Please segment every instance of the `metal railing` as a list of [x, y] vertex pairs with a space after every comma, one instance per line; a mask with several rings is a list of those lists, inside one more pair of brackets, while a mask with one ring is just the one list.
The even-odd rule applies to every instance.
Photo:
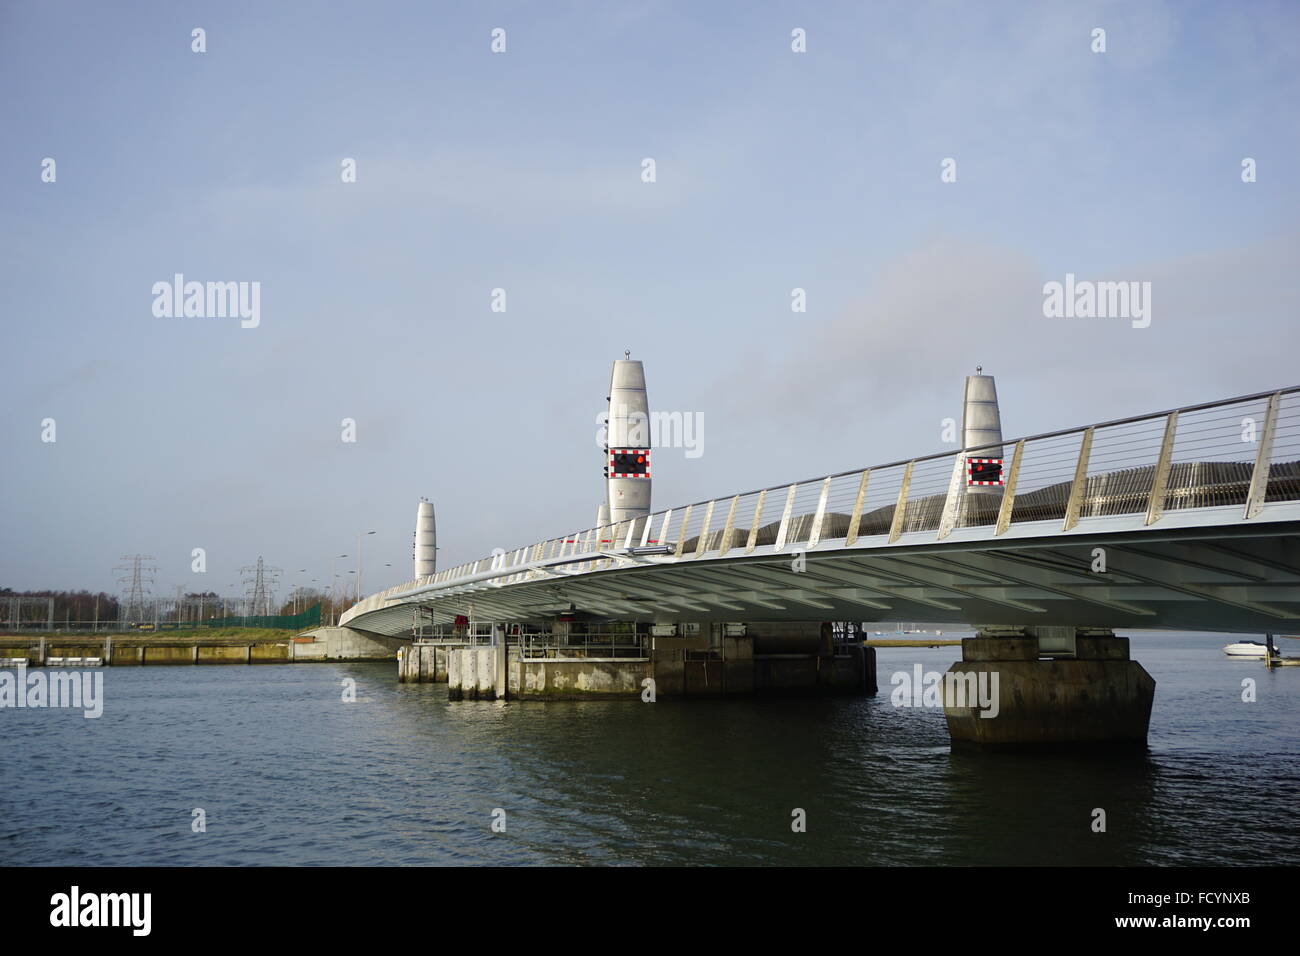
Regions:
[[598, 629], [589, 632], [564, 635], [554, 633], [548, 628], [516, 624], [502, 627], [491, 622], [474, 621], [465, 625], [441, 624], [425, 625], [415, 640], [415, 644], [438, 644], [484, 646], [494, 644], [494, 628], [500, 627], [505, 644], [510, 647], [518, 647], [522, 659], [599, 659], [643, 660], [648, 658], [649, 638], [623, 628]]
[[422, 623], [412, 630], [415, 643], [440, 643], [478, 645], [487, 645], [493, 643], [493, 624], [489, 622], [476, 622], [460, 626], [449, 623]]
[[624, 632], [597, 632], [562, 637], [549, 634], [525, 634], [519, 643], [521, 659], [595, 659], [646, 660], [649, 655], [649, 636]]
[[[1256, 517], [1266, 502], [1300, 500], [1300, 385], [1282, 389], [884, 464], [663, 510], [646, 517], [575, 532], [456, 566], [368, 597], [349, 611], [348, 617], [384, 606], [396, 596], [426, 590], [443, 595], [489, 580], [497, 586], [554, 577], [557, 568], [577, 574], [625, 564], [628, 549], [657, 549], [680, 562], [703, 557], [741, 556], [770, 545], [774, 551], [809, 549], [837, 540], [846, 548], [892, 543], [906, 534], [933, 532], [940, 541], [961, 528], [986, 527], [999, 537], [1021, 523], [1053, 520], [1066, 532], [1087, 518], [1143, 514], [1146, 526], [1157, 523], [1165, 513], [1183, 509], [1230, 505], [1243, 507], [1242, 519]], [[1002, 458], [1002, 486], [982, 494], [966, 485], [966, 458]]]

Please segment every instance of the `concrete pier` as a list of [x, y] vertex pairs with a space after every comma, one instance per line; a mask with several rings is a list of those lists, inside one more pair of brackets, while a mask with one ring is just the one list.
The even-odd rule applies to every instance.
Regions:
[[1029, 629], [990, 629], [963, 641], [963, 660], [950, 666], [948, 674], [973, 688], [980, 680], [997, 687], [996, 712], [968, 698], [961, 700], [945, 691], [944, 707], [953, 749], [1010, 750], [1145, 749], [1156, 683], [1139, 663], [1129, 658], [1129, 640], [1106, 631], [1069, 628]]
[[400, 670], [403, 680], [441, 680], [443, 655], [450, 700], [513, 699], [534, 700], [640, 698], [650, 679], [657, 698], [716, 698], [745, 695], [873, 694], [877, 691], [875, 650], [859, 643], [833, 642], [828, 624], [746, 623], [743, 633], [649, 637], [646, 656], [601, 657], [589, 650], [556, 645], [539, 654], [536, 646], [526, 653], [517, 645], [472, 646], [414, 645], [403, 652]]
[[465, 643], [439, 643], [417, 642], [398, 650], [399, 674], [399, 682], [420, 683], [447, 682], [449, 651], [467, 646]]

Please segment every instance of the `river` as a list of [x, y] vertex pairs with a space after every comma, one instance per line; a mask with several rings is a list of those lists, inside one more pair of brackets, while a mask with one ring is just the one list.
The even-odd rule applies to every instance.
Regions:
[[[1157, 680], [1148, 754], [1133, 757], [951, 754], [941, 710], [892, 707], [890, 675], [920, 665], [943, 671], [960, 649], [878, 649], [879, 695], [865, 698], [628, 702], [447, 702], [446, 685], [398, 685], [393, 663], [126, 667], [105, 669], [103, 716], [86, 720], [78, 710], [0, 710], [0, 865], [297, 865], [500, 864], [1159, 865], [1300, 863], [1294, 814], [1300, 793], [1300, 667], [1268, 671], [1258, 662], [1228, 660], [1221, 651], [1224, 635], [1133, 636], [1133, 654]], [[1242, 702], [1242, 679], [1257, 681], [1257, 701]], [[795, 810], [805, 811], [806, 832], [791, 831]], [[1092, 830], [1096, 808], [1106, 811], [1106, 832]], [[355, 680], [356, 702], [342, 700], [347, 679]], [[1287, 640], [1282, 650], [1300, 654], [1300, 642]], [[206, 829], [194, 832], [198, 809]]]

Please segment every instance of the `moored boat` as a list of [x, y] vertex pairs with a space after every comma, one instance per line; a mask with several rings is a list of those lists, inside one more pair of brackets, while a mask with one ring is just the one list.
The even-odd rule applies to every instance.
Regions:
[[1226, 655], [1234, 657], [1264, 658], [1268, 656], [1268, 649], [1266, 644], [1256, 641], [1239, 641], [1224, 646], [1223, 650]]

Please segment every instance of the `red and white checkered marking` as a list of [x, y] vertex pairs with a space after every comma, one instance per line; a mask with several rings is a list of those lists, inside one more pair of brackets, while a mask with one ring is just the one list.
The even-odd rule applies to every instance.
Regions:
[[[609, 477], [616, 478], [650, 479], [649, 463], [650, 449], [624, 448], [610, 448], [609, 453], [609, 466], [610, 470]], [[645, 473], [625, 473], [613, 472], [615, 454], [633, 454], [645, 456], [647, 467]]]
[[968, 486], [1003, 486], [1005, 482], [1000, 479], [995, 481], [976, 480], [972, 478], [972, 465], [977, 464], [994, 464], [1003, 465], [1003, 459], [981, 458], [971, 458], [967, 460], [967, 472]]

